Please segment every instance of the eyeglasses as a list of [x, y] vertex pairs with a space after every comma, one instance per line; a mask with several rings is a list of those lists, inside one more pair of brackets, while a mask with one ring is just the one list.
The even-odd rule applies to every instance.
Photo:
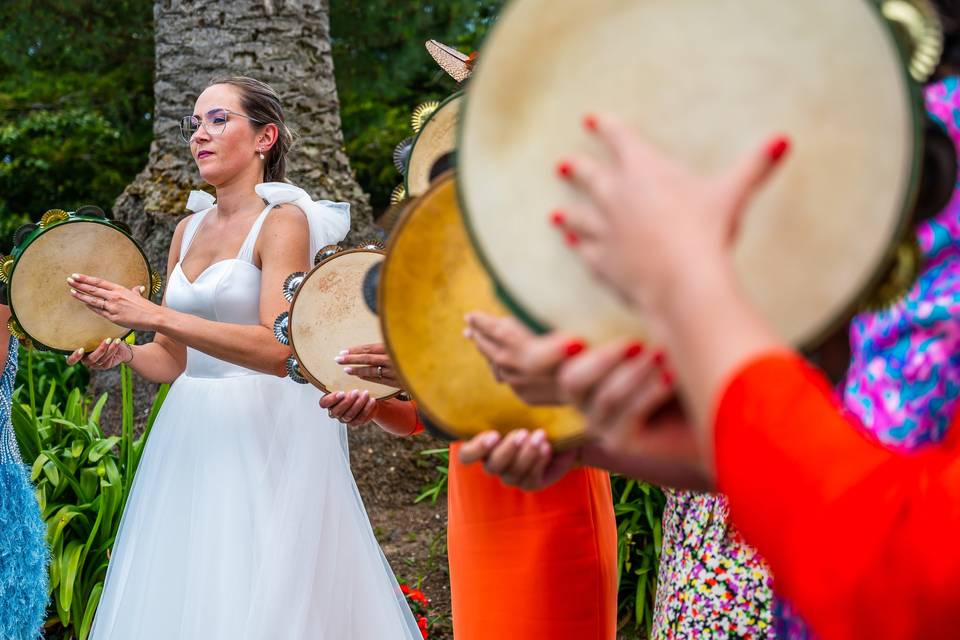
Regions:
[[203, 116], [202, 121], [198, 116], [192, 115], [183, 117], [180, 122], [180, 134], [184, 142], [189, 143], [196, 131], [202, 126], [211, 135], [218, 135], [222, 134], [230, 117], [235, 116], [247, 119], [256, 124], [267, 124], [252, 117], [225, 109], [218, 108], [209, 111]]

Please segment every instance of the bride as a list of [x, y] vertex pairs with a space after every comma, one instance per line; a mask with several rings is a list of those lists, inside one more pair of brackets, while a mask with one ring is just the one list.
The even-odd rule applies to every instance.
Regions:
[[101, 370], [126, 362], [149, 381], [174, 382], [153, 429], [124, 513], [91, 636], [94, 640], [271, 639], [390, 640], [422, 637], [375, 538], [350, 471], [344, 427], [320, 410], [317, 390], [283, 379], [289, 349], [273, 339], [272, 321], [286, 306], [281, 286], [288, 273], [306, 271], [317, 248], [342, 240], [349, 228], [348, 205], [313, 201], [303, 190], [282, 182], [291, 139], [277, 94], [266, 84], [247, 78], [231, 78], [211, 84], [198, 98], [193, 115], [183, 119], [181, 129], [204, 180], [216, 188], [216, 199], [195, 191], [187, 205], [195, 213], [181, 221], [174, 232], [169, 255], [166, 292], [162, 307], [149, 302], [140, 292], [78, 273], [68, 280], [71, 294], [97, 313], [130, 329], [157, 332], [153, 343], [135, 346], [109, 340], [87, 355], [80, 349], [68, 358]]

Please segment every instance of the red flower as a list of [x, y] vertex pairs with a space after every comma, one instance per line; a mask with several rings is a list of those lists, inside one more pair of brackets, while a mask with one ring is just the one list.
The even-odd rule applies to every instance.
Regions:
[[428, 603], [428, 601], [425, 595], [420, 589], [415, 589], [410, 592], [408, 596], [411, 600], [416, 602], [426, 607]]
[[408, 595], [412, 592], [411, 591], [410, 587], [406, 584], [401, 584], [400, 587], [401, 591], [404, 595]]
[[418, 626], [424, 639], [425, 640], [428, 638], [428, 621], [426, 617], [422, 616], [418, 616], [417, 620]]

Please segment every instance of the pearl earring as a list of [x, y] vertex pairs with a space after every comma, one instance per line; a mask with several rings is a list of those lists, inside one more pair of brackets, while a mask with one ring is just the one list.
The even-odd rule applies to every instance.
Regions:
[[258, 155], [259, 154], [259, 159], [264, 160], [265, 158], [265, 157], [262, 150], [259, 147], [257, 150]]

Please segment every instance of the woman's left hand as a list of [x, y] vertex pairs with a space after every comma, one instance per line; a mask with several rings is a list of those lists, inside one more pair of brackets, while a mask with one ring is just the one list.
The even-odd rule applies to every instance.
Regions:
[[348, 374], [372, 382], [396, 388], [401, 388], [401, 383], [383, 344], [368, 344], [351, 347], [343, 350], [335, 359], [338, 364], [349, 365], [343, 371]]
[[353, 390], [348, 392], [331, 392], [322, 397], [319, 403], [320, 407], [328, 410], [328, 415], [344, 424], [353, 427], [361, 426], [371, 421], [376, 410], [377, 400], [371, 397], [368, 391]]
[[467, 441], [460, 447], [459, 458], [464, 465], [483, 461], [486, 472], [499, 476], [505, 484], [529, 491], [541, 490], [557, 482], [576, 466], [579, 449], [572, 449], [562, 452], [555, 452], [542, 429], [531, 433], [521, 428], [504, 436], [494, 430], [481, 433]]
[[99, 278], [81, 274], [74, 274], [66, 280], [70, 287], [70, 295], [86, 305], [91, 311], [120, 326], [139, 331], [156, 331], [159, 324], [158, 318], [164, 308], [152, 302], [143, 295], [145, 287], [139, 285], [129, 289], [118, 284]]

